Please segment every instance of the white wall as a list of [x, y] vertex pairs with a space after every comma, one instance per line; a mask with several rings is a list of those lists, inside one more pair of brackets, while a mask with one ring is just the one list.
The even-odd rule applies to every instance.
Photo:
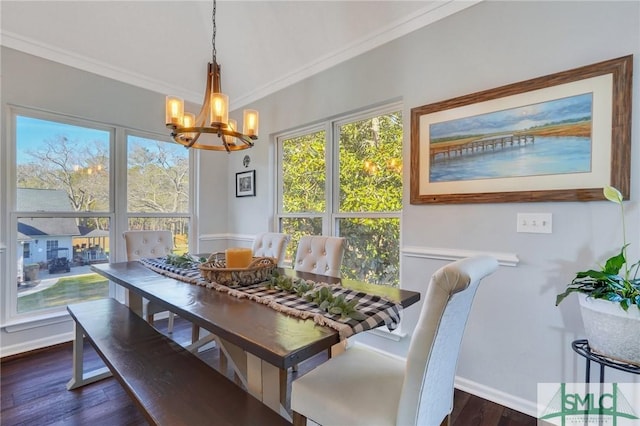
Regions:
[[[449, 205], [409, 205], [409, 136], [411, 108], [634, 53], [632, 194], [627, 206], [627, 235], [632, 244], [628, 251], [633, 257], [639, 254], [638, 162], [640, 149], [638, 96], [640, 61], [640, 2], [547, 2], [483, 2], [268, 97], [254, 105], [261, 112], [261, 135], [271, 134], [356, 109], [401, 97], [404, 103], [405, 145], [405, 186], [402, 225], [402, 265], [401, 280], [403, 287], [424, 292], [430, 273], [447, 262], [419, 254], [427, 248], [495, 252], [520, 258], [516, 267], [503, 266], [481, 285], [469, 322], [458, 369], [458, 385], [530, 414], [535, 414], [536, 386], [539, 382], [583, 381], [584, 362], [570, 350], [570, 341], [584, 336], [576, 299], [572, 299], [555, 308], [555, 296], [570, 281], [575, 271], [590, 267], [612, 254], [621, 244], [619, 210], [609, 202], [561, 202]], [[237, 200], [229, 193], [229, 229], [231, 233], [252, 234], [267, 228], [274, 177], [272, 151], [262, 137], [250, 154], [258, 170], [258, 197]], [[515, 233], [517, 212], [547, 212], [553, 214], [553, 234]], [[400, 354], [407, 350], [408, 338], [398, 343], [367, 336], [364, 340]], [[403, 329], [410, 332], [417, 319], [419, 306], [406, 309]], [[608, 371], [609, 380], [630, 381], [632, 377]], [[230, 172], [242, 170], [241, 159], [231, 161]]]
[[[632, 179], [632, 200], [627, 205], [627, 222], [631, 256], [638, 257], [640, 224], [638, 164], [640, 109], [638, 105], [640, 42], [640, 2], [484, 2], [267, 97], [253, 106], [261, 111], [261, 138], [252, 150], [234, 154], [201, 153], [197, 217], [202, 251], [224, 249], [230, 240], [243, 246], [253, 234], [267, 229], [271, 223], [274, 164], [271, 134], [391, 100], [403, 99], [405, 130], [410, 128], [410, 108], [630, 54], [635, 54]], [[582, 381], [584, 363], [570, 350], [569, 341], [584, 336], [576, 300], [568, 300], [556, 309], [554, 299], [575, 272], [609, 256], [620, 244], [619, 211], [608, 202], [524, 203], [415, 206], [409, 204], [409, 131], [405, 132], [405, 184], [401, 245], [403, 249], [401, 280], [404, 287], [423, 292], [431, 272], [447, 262], [425, 254], [461, 250], [494, 252], [521, 259], [516, 267], [503, 266], [481, 286], [469, 322], [459, 365], [459, 385], [490, 399], [533, 414], [537, 382]], [[164, 96], [2, 48], [2, 129], [6, 129], [6, 103], [29, 106], [161, 133]], [[34, 348], [72, 330], [69, 321], [51, 325], [0, 333], [1, 348]], [[516, 234], [515, 225], [517, 212], [552, 212], [554, 234]], [[234, 198], [235, 172], [243, 171], [242, 158], [248, 153], [252, 160], [249, 169], [256, 169], [257, 197]], [[367, 341], [398, 353], [406, 351], [408, 339], [396, 342], [368, 336]], [[418, 305], [406, 310], [403, 330], [410, 333], [418, 316]], [[2, 220], [6, 220], [6, 169], [0, 175]], [[9, 256], [0, 250], [3, 285]], [[607, 379], [627, 382], [630, 377], [611, 372]], [[9, 141], [3, 130], [2, 159], [6, 154]], [[5, 235], [0, 234], [0, 247], [8, 246]]]

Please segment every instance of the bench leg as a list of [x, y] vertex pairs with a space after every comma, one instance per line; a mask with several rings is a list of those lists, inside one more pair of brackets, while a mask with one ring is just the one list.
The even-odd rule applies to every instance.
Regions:
[[84, 337], [84, 331], [78, 324], [74, 322], [75, 336], [73, 343], [73, 364], [72, 377], [66, 386], [68, 391], [112, 376], [111, 371], [106, 367], [94, 370], [90, 372], [84, 373], [84, 353], [83, 349]]

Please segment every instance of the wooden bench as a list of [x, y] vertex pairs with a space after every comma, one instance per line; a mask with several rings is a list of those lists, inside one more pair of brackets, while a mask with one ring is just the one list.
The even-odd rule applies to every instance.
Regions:
[[82, 368], [82, 348], [83, 335], [87, 338], [110, 370], [141, 410], [151, 425], [291, 425], [289, 422], [184, 348], [158, 331], [127, 307], [112, 299], [104, 299], [70, 305], [66, 307], [76, 323], [76, 340], [74, 344], [74, 377], [67, 387], [71, 389], [79, 387], [110, 375], [103, 373], [96, 379], [85, 377]]

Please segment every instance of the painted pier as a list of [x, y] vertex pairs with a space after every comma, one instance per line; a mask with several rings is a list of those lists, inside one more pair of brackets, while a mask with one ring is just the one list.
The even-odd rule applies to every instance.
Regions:
[[520, 134], [503, 134], [490, 136], [464, 143], [464, 144], [444, 146], [440, 147], [436, 144], [430, 148], [430, 153], [431, 161], [434, 162], [440, 157], [444, 159], [454, 156], [459, 156], [472, 154], [489, 150], [494, 150], [523, 145], [530, 143], [532, 144], [536, 141], [534, 135]]

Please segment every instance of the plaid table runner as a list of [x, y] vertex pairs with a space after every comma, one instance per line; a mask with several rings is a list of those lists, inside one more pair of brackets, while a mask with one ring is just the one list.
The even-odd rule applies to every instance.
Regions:
[[232, 287], [225, 286], [214, 282], [209, 282], [202, 277], [197, 266], [189, 268], [180, 268], [166, 263], [164, 258], [144, 258], [139, 260], [141, 264], [158, 273], [191, 284], [203, 286], [227, 293], [235, 297], [246, 298], [266, 305], [278, 311], [304, 319], [311, 318], [318, 324], [330, 327], [338, 331], [342, 340], [357, 333], [384, 325], [390, 330], [397, 329], [400, 319], [401, 306], [380, 296], [372, 295], [331, 284], [318, 282], [315, 283], [314, 291], [322, 287], [328, 287], [334, 296], [343, 295], [347, 302], [357, 298], [356, 310], [367, 316], [365, 320], [360, 321], [327, 313], [314, 304], [295, 294], [278, 289], [267, 288], [263, 283]]

